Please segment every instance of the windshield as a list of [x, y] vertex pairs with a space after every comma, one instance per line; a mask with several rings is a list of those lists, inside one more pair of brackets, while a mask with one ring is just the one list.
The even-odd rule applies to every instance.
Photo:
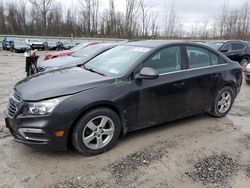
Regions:
[[115, 77], [121, 76], [133, 65], [143, 56], [149, 51], [150, 51], [150, 48], [139, 47], [131, 46], [118, 46], [102, 54], [85, 64], [85, 69], [95, 71], [103, 74], [108, 76]]
[[108, 45], [98, 44], [100, 45], [94, 45], [88, 46], [79, 50], [79, 51], [73, 53], [72, 56], [76, 57], [80, 57], [86, 59], [90, 57], [94, 56], [99, 53], [109, 48]]
[[86, 43], [81, 43], [83, 44], [80, 44], [72, 48], [71, 47], [71, 51], [75, 52], [78, 51], [86, 46]]
[[30, 42], [39, 42], [41, 41], [37, 39], [34, 39], [30, 40]]
[[14, 44], [17, 45], [26, 45], [25, 41], [14, 41]]
[[211, 43], [206, 43], [206, 45], [216, 50], [220, 50], [218, 49], [224, 44], [221, 42], [209, 42]]

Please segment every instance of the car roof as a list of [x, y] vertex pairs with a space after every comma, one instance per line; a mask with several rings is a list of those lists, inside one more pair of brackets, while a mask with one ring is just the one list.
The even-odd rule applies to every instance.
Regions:
[[134, 46], [150, 48], [152, 48], [154, 49], [169, 45], [176, 45], [180, 44], [185, 45], [193, 45], [201, 47], [209, 48], [211, 50], [212, 48], [204, 44], [199, 43], [191, 41], [177, 40], [146, 40], [142, 41], [139, 41], [129, 42], [122, 45]]
[[143, 40], [141, 41], [136, 41], [125, 43], [124, 45], [134, 46], [147, 47], [152, 48], [156, 48], [164, 45], [173, 44], [182, 43], [185, 41], [175, 40]]

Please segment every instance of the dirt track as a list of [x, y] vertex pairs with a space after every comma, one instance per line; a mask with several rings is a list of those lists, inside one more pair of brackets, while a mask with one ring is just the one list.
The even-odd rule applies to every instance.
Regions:
[[[241, 92], [228, 116], [222, 119], [217, 119], [204, 114], [159, 126], [142, 130], [132, 133], [121, 139], [114, 149], [108, 152], [98, 156], [90, 157], [83, 156], [74, 151], [64, 152], [60, 153], [39, 151], [14, 142], [4, 125], [3, 113], [0, 114], [0, 187], [86, 187], [190, 187], [231, 187], [250, 188], [250, 87], [244, 81]], [[24, 77], [24, 57], [20, 54], [16, 54], [0, 51], [0, 111], [3, 112], [7, 102], [11, 90], [15, 83]], [[45, 52], [41, 52], [42, 57]]]

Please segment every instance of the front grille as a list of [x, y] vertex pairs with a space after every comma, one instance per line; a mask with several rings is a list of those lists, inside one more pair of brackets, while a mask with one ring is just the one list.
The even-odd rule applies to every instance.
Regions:
[[22, 96], [20, 92], [15, 89], [13, 95], [13, 96], [16, 100], [20, 102], [22, 100]]
[[39, 67], [37, 67], [38, 72], [44, 72], [45, 70], [45, 68]]
[[9, 101], [8, 112], [8, 114], [12, 119], [16, 113], [17, 109], [17, 107], [15, 103], [11, 98]]
[[14, 117], [18, 109], [18, 105], [22, 100], [22, 98], [21, 93], [16, 90], [14, 90], [12, 95], [11, 96], [9, 100], [8, 109], [8, 115], [12, 118]]

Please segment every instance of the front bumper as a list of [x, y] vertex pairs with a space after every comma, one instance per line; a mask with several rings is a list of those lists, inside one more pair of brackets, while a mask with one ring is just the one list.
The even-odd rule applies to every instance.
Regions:
[[24, 118], [25, 117], [17, 118], [11, 118], [6, 115], [5, 119], [6, 127], [8, 128], [15, 139], [15, 141], [19, 142], [32, 147], [35, 148], [50, 151], [63, 151], [67, 150], [67, 141], [66, 134], [62, 137], [56, 137], [55, 132], [56, 131], [58, 131], [57, 126], [53, 125], [52, 121], [47, 117], [41, 117], [33, 118], [35, 117], [29, 118], [30, 117]]

